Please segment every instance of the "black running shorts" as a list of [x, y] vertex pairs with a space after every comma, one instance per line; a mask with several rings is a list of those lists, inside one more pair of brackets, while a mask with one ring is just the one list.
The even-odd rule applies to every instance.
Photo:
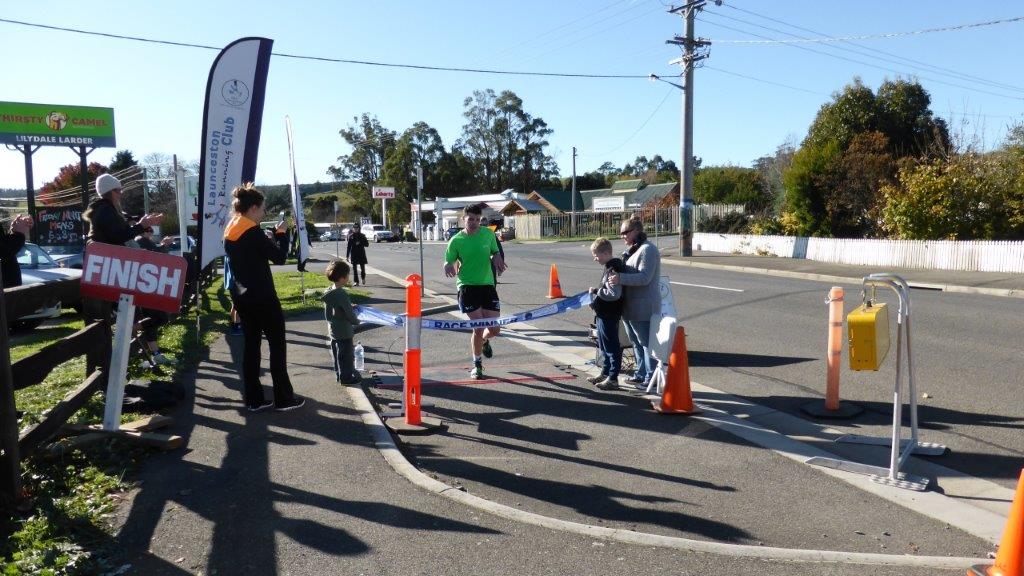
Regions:
[[459, 305], [461, 312], [468, 314], [482, 308], [482, 309], [494, 311], [500, 311], [500, 301], [495, 286], [491, 285], [466, 285], [459, 288], [458, 299]]

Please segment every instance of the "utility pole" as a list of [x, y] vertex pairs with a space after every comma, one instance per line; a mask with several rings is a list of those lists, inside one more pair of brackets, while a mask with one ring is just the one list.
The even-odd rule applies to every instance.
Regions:
[[[693, 213], [693, 166], [694, 162], [692, 141], [693, 135], [693, 106], [694, 94], [693, 71], [699, 62], [708, 57], [707, 47], [711, 44], [708, 40], [694, 37], [694, 26], [695, 16], [706, 4], [708, 0], [694, 0], [682, 6], [670, 8], [669, 13], [682, 14], [685, 24], [685, 36], [676, 36], [665, 43], [682, 46], [684, 56], [669, 63], [681, 65], [684, 82], [682, 92], [682, 157], [680, 194], [679, 254], [684, 257], [692, 257]], [[714, 0], [716, 5], [721, 5], [723, 0]]]
[[572, 162], [572, 173], [571, 196], [571, 236], [576, 237], [576, 212], [577, 208], [576, 203], [576, 164], [577, 150], [575, 146], [573, 147]]

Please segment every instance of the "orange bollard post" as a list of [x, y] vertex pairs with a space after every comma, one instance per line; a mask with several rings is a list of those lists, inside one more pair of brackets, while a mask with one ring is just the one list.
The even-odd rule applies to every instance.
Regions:
[[420, 343], [422, 311], [421, 307], [422, 279], [418, 274], [412, 274], [406, 277], [406, 349], [404, 353], [403, 410], [402, 418], [386, 418], [383, 423], [391, 430], [399, 434], [425, 434], [439, 429], [442, 425], [439, 419], [422, 415], [421, 388], [421, 354]]
[[556, 265], [552, 264], [550, 269], [549, 282], [549, 291], [547, 297], [548, 299], [564, 298], [560, 285]]
[[406, 348], [404, 356], [405, 372], [405, 422], [409, 425], [421, 425], [421, 353], [420, 349], [421, 317], [421, 293], [422, 281], [417, 273], [407, 276], [406, 303], [407, 320], [406, 325]]
[[839, 391], [841, 359], [843, 340], [842, 334], [844, 319], [844, 289], [839, 286], [832, 286], [826, 301], [829, 307], [826, 359], [827, 372], [826, 377], [826, 397], [824, 407], [817, 401], [801, 406], [802, 411], [819, 418], [838, 419], [854, 417], [864, 411], [862, 407], [852, 404], [841, 404]]
[[665, 414], [677, 414], [692, 415], [702, 413], [693, 403], [688, 366], [688, 360], [685, 339], [685, 332], [683, 326], [677, 326], [669, 359], [665, 388], [661, 400], [651, 404], [658, 413]]
[[1022, 470], [1010, 512], [993, 566], [976, 565], [967, 571], [967, 576], [1024, 576], [1024, 470]]
[[830, 289], [828, 298], [829, 306], [829, 324], [827, 358], [827, 382], [825, 406], [827, 410], [834, 411], [839, 409], [839, 386], [842, 338], [844, 291], [842, 287], [835, 286]]

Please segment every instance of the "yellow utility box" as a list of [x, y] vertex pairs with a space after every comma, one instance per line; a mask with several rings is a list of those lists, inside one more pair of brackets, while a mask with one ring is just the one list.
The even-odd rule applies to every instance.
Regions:
[[860, 305], [847, 316], [850, 368], [855, 371], [868, 370], [877, 371], [886, 357], [890, 345], [889, 328], [887, 309], [885, 304], [867, 304]]

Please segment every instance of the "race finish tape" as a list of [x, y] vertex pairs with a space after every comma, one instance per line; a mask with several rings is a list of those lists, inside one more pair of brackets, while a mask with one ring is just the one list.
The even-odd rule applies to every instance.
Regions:
[[[437, 320], [421, 318], [421, 327], [425, 329], [448, 330], [466, 330], [496, 326], [504, 326], [518, 322], [529, 321], [581, 308], [591, 303], [592, 297], [589, 292], [584, 292], [547, 305], [514, 315], [495, 318], [472, 320]], [[370, 307], [356, 306], [357, 317], [361, 323], [397, 327], [405, 326], [406, 320], [405, 315], [399, 315], [386, 312]]]

